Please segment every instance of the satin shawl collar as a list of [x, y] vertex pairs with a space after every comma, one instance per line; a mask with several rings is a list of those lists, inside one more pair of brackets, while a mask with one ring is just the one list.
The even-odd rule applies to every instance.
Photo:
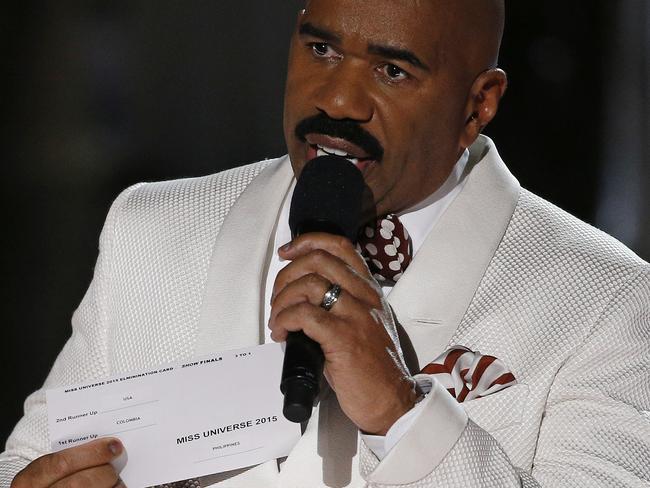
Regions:
[[264, 294], [265, 275], [279, 210], [293, 178], [293, 173], [288, 156], [272, 163], [255, 178], [242, 193], [231, 209], [223, 223], [214, 245], [199, 321], [199, 330], [194, 352], [200, 356], [216, 351], [245, 347], [261, 344], [264, 336], [262, 315], [263, 309], [261, 301]]

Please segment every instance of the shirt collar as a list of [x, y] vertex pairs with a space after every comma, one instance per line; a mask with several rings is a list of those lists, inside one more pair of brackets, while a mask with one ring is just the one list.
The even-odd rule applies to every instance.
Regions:
[[464, 183], [463, 175], [469, 158], [469, 151], [466, 149], [454, 166], [446, 181], [432, 194], [416, 205], [398, 215], [402, 223], [408, 231], [412, 240], [414, 255], [416, 254], [426, 237], [463, 187]]

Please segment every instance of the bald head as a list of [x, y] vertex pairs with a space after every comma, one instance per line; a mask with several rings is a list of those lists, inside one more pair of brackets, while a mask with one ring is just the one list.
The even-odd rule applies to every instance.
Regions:
[[[441, 21], [436, 23], [437, 30], [432, 32], [432, 41], [438, 45], [441, 61], [460, 60], [471, 77], [487, 69], [496, 67], [498, 63], [499, 51], [503, 34], [505, 14], [504, 0], [405, 0], [413, 5], [413, 15], [420, 15], [423, 9], [431, 9]], [[313, 0], [305, 0], [305, 8], [309, 8]], [[443, 32], [438, 31], [441, 25], [445, 27]]]
[[452, 38], [463, 43], [459, 45], [459, 49], [467, 49], [470, 61], [478, 69], [485, 69], [497, 67], [499, 51], [504, 29], [504, 0], [446, 0], [445, 4], [451, 11], [455, 10], [454, 14], [458, 21], [449, 24], [455, 32], [451, 32]]
[[478, 74], [488, 69], [496, 67], [498, 63], [500, 45], [504, 29], [504, 0], [410, 0], [416, 5], [430, 10], [436, 19], [435, 26], [437, 32], [432, 32], [432, 40], [436, 45], [439, 52], [440, 63], [442, 67], [456, 69], [458, 75], [462, 77], [467, 81], [473, 80]]

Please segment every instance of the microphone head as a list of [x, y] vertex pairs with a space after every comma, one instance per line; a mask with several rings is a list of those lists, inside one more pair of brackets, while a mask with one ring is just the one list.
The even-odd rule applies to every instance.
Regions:
[[343, 157], [329, 155], [317, 157], [306, 163], [297, 181], [291, 203], [289, 223], [293, 237], [309, 232], [326, 232], [344, 236], [355, 243], [362, 215], [362, 204], [365, 186], [362, 174], [352, 163]]

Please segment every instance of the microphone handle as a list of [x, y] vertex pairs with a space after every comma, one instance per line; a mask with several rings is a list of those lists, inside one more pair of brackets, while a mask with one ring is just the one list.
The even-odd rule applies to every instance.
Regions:
[[320, 381], [322, 376], [324, 364], [324, 355], [319, 344], [305, 335], [302, 331], [289, 333], [287, 338], [280, 389], [284, 395], [283, 414], [290, 421], [300, 423], [307, 421], [311, 416], [313, 405], [320, 391]]
[[[284, 396], [283, 414], [289, 421], [300, 423], [307, 421], [311, 415], [314, 403], [320, 391], [320, 386], [324, 365], [324, 355], [319, 344], [305, 335], [303, 331], [290, 332], [287, 337], [280, 389]], [[303, 221], [294, 232], [294, 237], [310, 232], [323, 232], [338, 235], [345, 235], [339, 226], [327, 220], [314, 219]]]

